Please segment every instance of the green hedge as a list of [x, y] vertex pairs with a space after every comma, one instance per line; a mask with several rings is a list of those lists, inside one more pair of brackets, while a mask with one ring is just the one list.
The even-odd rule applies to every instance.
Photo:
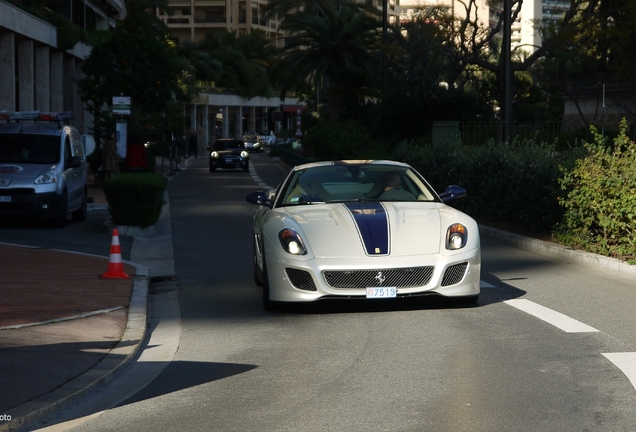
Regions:
[[139, 174], [123, 174], [107, 180], [104, 184], [103, 188], [106, 199], [109, 205], [109, 212], [114, 223], [122, 225], [137, 226], [144, 228], [156, 224], [159, 218], [164, 201], [164, 194], [167, 184], [167, 179], [161, 175], [153, 173], [143, 173]]
[[564, 210], [557, 200], [562, 193], [559, 183], [560, 166], [572, 166], [576, 151], [556, 152], [552, 145], [538, 144], [531, 140], [510, 144], [495, 144], [473, 147], [458, 145], [437, 146], [402, 143], [396, 147], [394, 158], [410, 164], [424, 176], [438, 192], [442, 192], [450, 183], [464, 187], [467, 191], [467, 197], [452, 204], [485, 223], [497, 224], [508, 229], [517, 229], [527, 233], [549, 234], [562, 217]]
[[607, 255], [636, 264], [636, 143], [627, 137], [627, 122], [622, 120], [619, 135], [610, 143], [592, 127], [593, 143], [586, 144], [586, 156], [576, 162], [576, 166], [571, 171], [565, 171], [560, 183], [567, 194], [559, 199], [565, 210], [564, 218], [557, 231], [557, 237], [562, 243], [603, 255]]

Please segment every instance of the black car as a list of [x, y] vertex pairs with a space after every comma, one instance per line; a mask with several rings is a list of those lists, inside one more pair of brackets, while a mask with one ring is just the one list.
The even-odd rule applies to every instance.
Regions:
[[229, 138], [221, 138], [216, 140], [212, 147], [208, 146], [208, 150], [210, 150], [209, 161], [209, 171], [212, 172], [218, 168], [229, 169], [242, 169], [245, 171], [249, 171], [249, 154], [245, 148], [242, 140]]

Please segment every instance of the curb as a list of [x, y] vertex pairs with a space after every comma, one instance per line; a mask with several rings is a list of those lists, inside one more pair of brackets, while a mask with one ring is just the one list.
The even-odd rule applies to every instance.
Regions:
[[583, 251], [574, 249], [570, 247], [540, 240], [485, 226], [479, 225], [480, 236], [491, 238], [501, 243], [521, 249], [533, 252], [548, 257], [595, 267], [636, 277], [636, 265], [630, 265], [629, 263], [612, 258]]
[[127, 261], [123, 261], [136, 267], [136, 273], [133, 284], [126, 328], [119, 343], [96, 365], [88, 371], [55, 390], [12, 409], [13, 414], [10, 421], [0, 424], [0, 432], [16, 432], [33, 425], [44, 418], [74, 406], [106, 386], [136, 357], [146, 336], [147, 322], [147, 300], [149, 284], [149, 269], [145, 266]]

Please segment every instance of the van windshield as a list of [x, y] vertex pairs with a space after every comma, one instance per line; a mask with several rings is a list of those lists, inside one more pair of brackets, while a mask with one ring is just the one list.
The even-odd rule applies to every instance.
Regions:
[[0, 134], [0, 163], [14, 163], [53, 164], [58, 163], [60, 159], [60, 137], [34, 134], [28, 134], [21, 133], [17, 134]]

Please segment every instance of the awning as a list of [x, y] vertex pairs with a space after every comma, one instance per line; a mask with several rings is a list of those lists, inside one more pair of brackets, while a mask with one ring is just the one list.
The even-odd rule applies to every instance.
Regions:
[[282, 111], [288, 113], [297, 113], [299, 109], [301, 113], [307, 109], [304, 105], [281, 105]]

